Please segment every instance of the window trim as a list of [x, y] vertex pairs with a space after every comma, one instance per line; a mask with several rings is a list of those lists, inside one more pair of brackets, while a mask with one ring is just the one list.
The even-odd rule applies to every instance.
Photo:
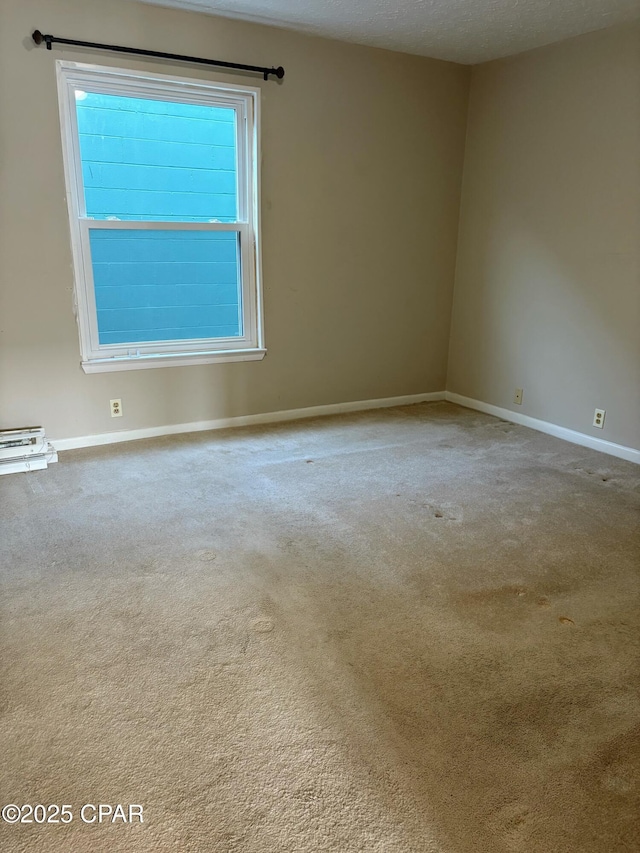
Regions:
[[[82, 368], [87, 373], [121, 370], [261, 359], [265, 356], [261, 284], [259, 163], [260, 88], [229, 83], [224, 80], [210, 80], [177, 77], [134, 70], [57, 60], [56, 64], [64, 167], [74, 272], [74, 306], [79, 332]], [[222, 105], [235, 108], [243, 128], [238, 133], [238, 220], [230, 223], [90, 219], [86, 217], [84, 188], [75, 103], [75, 92], [78, 88], [107, 94], [122, 95], [205, 105]], [[215, 232], [232, 231], [239, 234], [242, 299], [242, 337], [197, 339], [121, 344], [99, 344], [93, 275], [89, 243], [89, 229], [124, 230], [186, 230]]]

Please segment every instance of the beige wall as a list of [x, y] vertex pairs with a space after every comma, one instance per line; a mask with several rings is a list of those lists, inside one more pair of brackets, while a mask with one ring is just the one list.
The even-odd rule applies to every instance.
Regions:
[[[629, 26], [591, 34], [511, 59], [474, 68], [472, 78], [448, 380], [451, 391], [637, 449], [640, 443], [640, 26]], [[605, 430], [591, 427], [595, 407], [607, 409]], [[515, 387], [524, 387], [524, 405], [512, 403]]]
[[[469, 68], [293, 34], [286, 31], [117, 0], [23, 0], [0, 5], [0, 427], [41, 422], [53, 437], [70, 437], [379, 397], [447, 390], [640, 449], [640, 26], [616, 28], [473, 69], [467, 127]], [[72, 301], [72, 274], [53, 60], [62, 58], [214, 78], [217, 72], [73, 50], [35, 48], [28, 35], [36, 27], [56, 34], [286, 67], [284, 84], [256, 82], [263, 88], [263, 260], [267, 356], [263, 362], [147, 370], [86, 376], [82, 371]], [[465, 126], [467, 136], [453, 320], [449, 337]], [[121, 396], [126, 416], [115, 422], [109, 417], [108, 400]], [[590, 426], [595, 406], [608, 410], [604, 432]], [[514, 387], [524, 387], [523, 407], [512, 404]]]
[[[120, 0], [22, 0], [0, 5], [0, 428], [42, 422], [50, 436], [61, 438], [339, 402], [443, 390], [445, 382], [469, 74], [460, 66], [292, 34], [285, 31]], [[34, 47], [29, 37], [34, 28], [59, 35], [267, 65], [284, 65], [287, 73], [282, 85], [257, 79], [263, 90], [263, 260], [267, 356], [263, 362], [144, 370], [96, 375], [82, 373], [72, 301], [72, 276], [54, 67], [55, 58], [143, 68], [187, 76], [216, 75], [197, 67], [165, 65], [99, 53]], [[124, 417], [116, 422], [109, 417], [109, 399], [122, 397]]]

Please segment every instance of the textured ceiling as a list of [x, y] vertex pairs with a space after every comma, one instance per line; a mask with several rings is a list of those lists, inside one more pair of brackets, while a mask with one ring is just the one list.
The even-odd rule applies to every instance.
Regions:
[[640, 18], [640, 0], [141, 0], [146, 2], [257, 22], [368, 45], [468, 64], [473, 64], [515, 54], [525, 50], [612, 25]]

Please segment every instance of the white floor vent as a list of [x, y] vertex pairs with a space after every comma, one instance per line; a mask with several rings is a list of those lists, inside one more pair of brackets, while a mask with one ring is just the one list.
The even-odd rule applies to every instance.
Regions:
[[43, 427], [23, 427], [6, 430], [0, 430], [0, 475], [4, 474], [40, 470], [46, 468], [48, 464], [58, 461], [57, 452], [47, 440]]

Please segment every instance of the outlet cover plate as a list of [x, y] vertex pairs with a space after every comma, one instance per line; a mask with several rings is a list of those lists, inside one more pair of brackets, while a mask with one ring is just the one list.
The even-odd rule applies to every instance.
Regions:
[[594, 415], [593, 426], [598, 428], [603, 429], [605, 419], [606, 411], [602, 409], [596, 409]]

